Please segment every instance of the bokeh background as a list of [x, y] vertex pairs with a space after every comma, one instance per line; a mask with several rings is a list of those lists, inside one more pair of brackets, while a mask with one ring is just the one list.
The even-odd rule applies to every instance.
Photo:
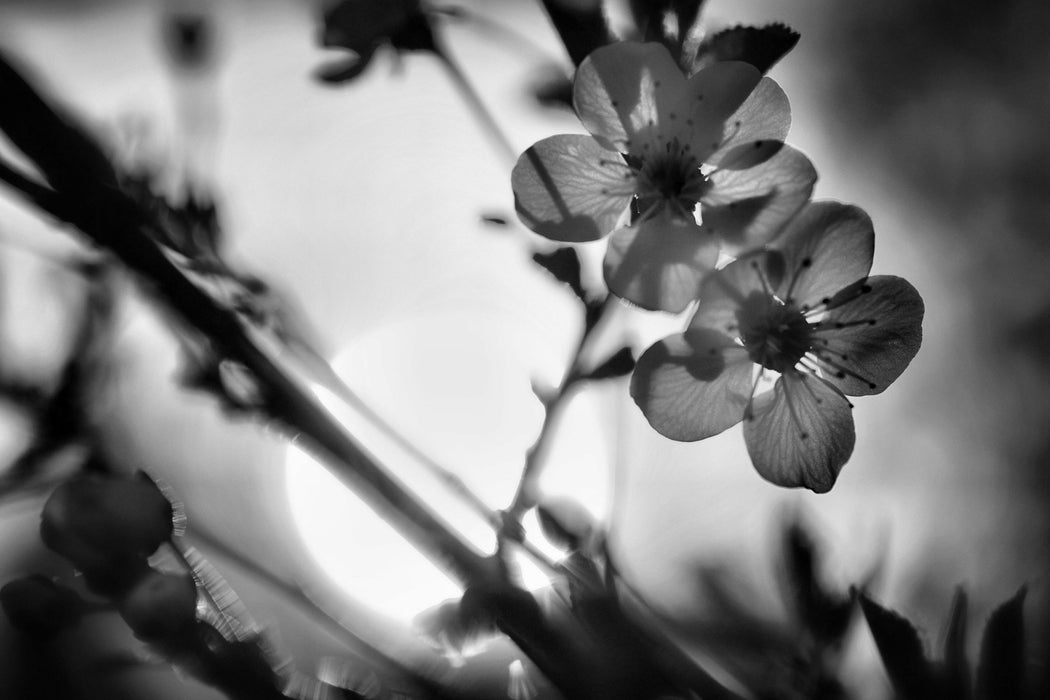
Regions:
[[[875, 272], [906, 276], [927, 300], [924, 347], [903, 377], [883, 395], [856, 401], [857, 448], [833, 492], [822, 496], [776, 489], [751, 470], [738, 428], [699, 444], [674, 444], [651, 432], [619, 382], [583, 393], [572, 403], [543, 486], [547, 493], [572, 495], [605, 521], [630, 577], [661, 610], [703, 621], [700, 581], [712, 572], [732, 582], [746, 608], [774, 620], [781, 618], [774, 550], [786, 514], [802, 512], [827, 551], [826, 576], [843, 586], [871, 578], [871, 594], [921, 623], [935, 642], [956, 584], [967, 586], [977, 628], [994, 606], [1027, 582], [1032, 662], [1047, 658], [1048, 572], [1050, 284], [1050, 143], [1047, 137], [1050, 9], [1038, 0], [984, 4], [935, 0], [860, 3], [710, 0], [706, 15], [711, 26], [784, 21], [803, 35], [798, 47], [771, 71], [793, 102], [792, 144], [808, 154], [821, 174], [815, 196], [857, 203], [871, 213], [877, 232]], [[582, 318], [571, 296], [528, 260], [541, 241], [514, 223], [508, 160], [477, 122], [433, 56], [380, 54], [360, 79], [340, 88], [323, 87], [311, 75], [330, 55], [317, 47], [317, 6], [289, 0], [194, 2], [0, 1], [0, 43], [111, 143], [118, 157], [160, 163], [173, 187], [187, 176], [216, 191], [233, 258], [289, 294], [351, 386], [413, 442], [456, 470], [494, 508], [509, 503], [523, 456], [543, 417], [529, 383], [553, 384], [570, 354]], [[456, 593], [456, 588], [267, 427], [227, 419], [209, 399], [176, 386], [177, 345], [148, 302], [124, 286], [116, 329], [93, 419], [113, 460], [163, 478], [184, 501], [189, 521], [285, 580], [296, 581], [372, 643], [431, 665], [464, 687], [484, 687], [476, 667], [458, 671], [415, 639], [408, 623], [418, 611]], [[71, 345], [85, 284], [61, 261], [77, 250], [74, 241], [0, 192], [0, 374], [51, 388]], [[465, 0], [457, 4], [514, 31], [471, 20], [444, 24], [448, 44], [518, 151], [546, 135], [582, 130], [570, 112], [539, 106], [531, 91], [568, 62], [537, 2]], [[155, 665], [125, 662], [134, 644], [116, 621], [99, 618], [83, 625], [52, 648], [70, 697], [204, 697], [205, 691]], [[212, 559], [301, 668], [314, 671], [326, 657], [352, 657], [344, 644], [217, 550]], [[35, 537], [41, 496], [0, 501], [0, 579], [35, 571], [68, 574]], [[209, 71], [178, 72], [164, 50], [163, 18], [174, 9], [204, 12], [214, 33], [216, 52]], [[886, 698], [889, 690], [866, 630], [859, 626], [849, 652], [850, 682], [862, 698]], [[627, 341], [641, 349], [681, 321], [623, 308], [606, 331], [605, 348]], [[32, 689], [22, 664], [37, 658], [0, 619], [0, 688]], [[13, 402], [0, 401], [0, 460], [10, 464], [31, 438], [31, 423]], [[583, 250], [593, 283], [601, 244]], [[626, 25], [624, 8], [608, 8], [616, 26]], [[484, 215], [507, 218], [509, 227], [484, 223]]]

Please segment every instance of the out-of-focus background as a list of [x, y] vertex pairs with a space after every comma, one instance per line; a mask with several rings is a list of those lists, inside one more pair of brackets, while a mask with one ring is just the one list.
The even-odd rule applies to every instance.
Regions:
[[[855, 3], [710, 1], [706, 13], [711, 26], [784, 21], [803, 35], [798, 47], [771, 71], [793, 102], [792, 144], [808, 154], [821, 174], [815, 196], [857, 203], [871, 214], [877, 231], [875, 271], [909, 278], [927, 300], [923, 348], [906, 373], [885, 395], [856, 400], [857, 448], [831, 494], [787, 492], [761, 481], [748, 462], [739, 427], [699, 444], [670, 443], [650, 430], [619, 383], [583, 393], [572, 404], [543, 485], [547, 493], [572, 495], [608, 524], [627, 573], [660, 609], [702, 621], [698, 582], [713, 571], [737, 584], [746, 607], [773, 619], [781, 616], [773, 551], [785, 514], [801, 510], [826, 549], [828, 578], [845, 586], [875, 574], [869, 591], [924, 625], [934, 640], [956, 584], [968, 587], [975, 622], [1027, 581], [1032, 657], [1046, 659], [1047, 614], [1050, 304], [1050, 142], [1047, 138], [1050, 9], [1037, 0], [989, 5], [938, 0]], [[303, 2], [6, 1], [0, 3], [0, 45], [109, 140], [119, 157], [163, 163], [173, 184], [186, 174], [215, 190], [234, 258], [292, 296], [350, 385], [418, 445], [454, 469], [494, 508], [507, 505], [543, 415], [529, 384], [556, 382], [581, 326], [575, 302], [528, 258], [541, 241], [514, 224], [508, 157], [487, 137], [432, 55], [380, 53], [362, 77], [340, 88], [321, 86], [311, 75], [330, 55], [317, 47], [318, 9]], [[412, 616], [457, 590], [272, 429], [226, 418], [211, 400], [176, 387], [177, 346], [147, 302], [133, 294], [120, 305], [105, 387], [92, 411], [112, 458], [160, 477], [184, 501], [189, 520], [285, 579], [296, 580], [376, 645], [441, 665], [409, 631]], [[53, 387], [82, 310], [83, 281], [60, 261], [76, 252], [69, 232], [56, 230], [0, 191], [0, 376]], [[571, 113], [539, 106], [530, 91], [567, 59], [537, 2], [465, 0], [458, 4], [515, 32], [504, 34], [486, 22], [447, 22], [446, 41], [518, 151], [549, 134], [582, 131]], [[115, 620], [88, 621], [55, 646], [76, 697], [204, 697], [161, 665], [104, 663], [135, 645]], [[216, 551], [213, 560], [299, 666], [309, 671], [346, 648]], [[35, 536], [41, 498], [0, 501], [0, 580], [29, 572], [68, 573]], [[175, 8], [207, 15], [217, 49], [209, 71], [177, 71], [164, 50], [163, 18]], [[860, 626], [850, 649], [850, 682], [862, 698], [887, 698], [889, 690], [866, 631]], [[681, 321], [625, 309], [618, 313], [607, 339], [644, 346]], [[9, 464], [31, 439], [31, 425], [13, 401], [0, 401], [0, 459]], [[29, 658], [4, 620], [0, 620], [0, 659]], [[0, 689], [29, 676], [6, 661], [0, 664]], [[627, 14], [614, 2], [609, 14], [622, 27]], [[474, 681], [450, 665], [450, 679], [468, 685]], [[505, 217], [511, 226], [485, 224], [482, 215]], [[583, 253], [594, 266], [601, 243]]]

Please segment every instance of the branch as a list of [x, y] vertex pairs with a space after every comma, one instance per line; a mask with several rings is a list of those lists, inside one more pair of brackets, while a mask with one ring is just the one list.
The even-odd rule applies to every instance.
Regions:
[[543, 5], [568, 52], [573, 63], [576, 67], [594, 50], [610, 43], [614, 40], [602, 11], [602, 3], [596, 0], [583, 8], [579, 2], [568, 3], [561, 0], [542, 0]]
[[551, 397], [543, 400], [545, 413], [538, 437], [526, 454], [524, 468], [513, 500], [506, 512], [508, 522], [506, 527], [520, 527], [521, 517], [537, 503], [537, 490], [538, 480], [550, 449], [555, 427], [575, 386], [587, 377], [581, 365], [582, 356], [595, 330], [611, 308], [616, 304], [614, 298], [610, 293], [600, 306], [589, 307], [583, 331], [560, 383]]
[[312, 397], [303, 378], [274, 357], [257, 333], [232, 310], [220, 304], [188, 278], [146, 233], [150, 222], [134, 201], [121, 192], [100, 148], [81, 131], [56, 113], [0, 54], [0, 127], [20, 150], [36, 162], [54, 189], [39, 185], [6, 166], [0, 169], [1, 179], [46, 212], [77, 227], [94, 243], [110, 251], [139, 278], [139, 282], [186, 325], [209, 339], [221, 356], [245, 366], [265, 393], [265, 413], [295, 436], [300, 436], [338, 478], [366, 498], [372, 507], [398, 525], [402, 534], [435, 562], [446, 567], [464, 584], [492, 577], [495, 568], [384, 468]]

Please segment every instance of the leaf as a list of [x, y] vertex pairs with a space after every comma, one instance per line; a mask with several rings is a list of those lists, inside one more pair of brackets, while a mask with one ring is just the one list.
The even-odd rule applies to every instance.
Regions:
[[569, 246], [565, 246], [548, 253], [538, 252], [533, 255], [533, 261], [545, 269], [559, 281], [568, 285], [579, 299], [586, 301], [586, 294], [582, 287], [581, 278], [581, 268], [579, 258], [575, 249]]
[[965, 700], [971, 696], [969, 664], [966, 657], [967, 615], [967, 595], [962, 587], [958, 586], [953, 597], [943, 643], [943, 652], [944, 663], [942, 683], [942, 697], [960, 700]]
[[765, 73], [797, 44], [800, 34], [782, 23], [775, 23], [760, 27], [739, 25], [719, 32], [702, 42], [697, 51], [690, 74], [694, 74], [705, 67], [719, 61], [745, 61]]
[[120, 173], [121, 190], [136, 202], [150, 220], [150, 225], [145, 229], [154, 240], [199, 267], [210, 270], [221, 266], [221, 250], [224, 240], [215, 201], [207, 194], [188, 193], [183, 201], [175, 202], [156, 191], [153, 177], [148, 173]]
[[1021, 700], [1024, 684], [1024, 633], [1023, 604], [1028, 590], [1023, 586], [1013, 597], [1001, 605], [991, 614], [983, 635], [977, 672], [977, 688], [976, 697], [980, 700]]
[[824, 643], [832, 644], [840, 641], [847, 631], [853, 615], [853, 598], [830, 591], [819, 578], [819, 551], [812, 537], [800, 521], [795, 520], [788, 525], [784, 538], [786, 578], [789, 589], [790, 601], [798, 617], [815, 638]]
[[933, 694], [934, 679], [932, 667], [925, 654], [919, 633], [910, 621], [896, 612], [882, 607], [862, 593], [859, 599], [863, 611], [892, 684], [904, 700], [928, 700]]

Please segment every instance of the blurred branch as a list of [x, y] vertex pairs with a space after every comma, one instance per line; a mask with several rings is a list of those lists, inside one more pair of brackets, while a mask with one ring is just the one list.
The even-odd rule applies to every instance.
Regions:
[[[354, 653], [370, 664], [391, 668], [399, 675], [408, 678], [414, 683], [426, 689], [435, 700], [448, 698], [447, 694], [437, 684], [377, 649], [322, 609], [297, 585], [285, 580], [256, 561], [242, 554], [205, 528], [195, 527], [188, 537], [218, 554], [253, 576], [253, 580], [262, 583], [300, 609], [314, 622], [338, 639]], [[183, 562], [190, 566], [190, 558], [185, 545], [177, 540], [172, 544]]]
[[573, 63], [576, 67], [594, 50], [614, 40], [602, 11], [602, 3], [598, 0], [592, 2], [557, 0], [542, 0], [543, 5], [568, 52]]
[[500, 126], [457, 61], [453, 59], [444, 44], [435, 38], [433, 51], [447, 71], [454, 85], [485, 131], [496, 145], [503, 156], [513, 163], [517, 156], [517, 152]]
[[[35, 160], [54, 190], [34, 182], [5, 164], [0, 170], [0, 178], [46, 212], [79, 228], [90, 240], [114, 253], [166, 307], [187, 325], [210, 339], [219, 354], [247, 367], [266, 394], [262, 413], [284, 425], [292, 435], [302, 434], [340, 479], [363, 494], [372, 506], [399, 524], [403, 534], [435, 561], [447, 566], [462, 582], [489, 579], [493, 570], [486, 560], [454, 532], [351, 437], [311, 394], [293, 368], [283, 367], [256, 332], [232, 310], [217, 303], [174, 264], [144, 230], [149, 221], [135, 203], [120, 191], [111, 169], [97, 165], [106, 159], [94, 142], [55, 113], [4, 58], [0, 56], [0, 97], [5, 107], [0, 113], [0, 127], [26, 155]], [[58, 152], [54, 143], [66, 143], [69, 147]]]

